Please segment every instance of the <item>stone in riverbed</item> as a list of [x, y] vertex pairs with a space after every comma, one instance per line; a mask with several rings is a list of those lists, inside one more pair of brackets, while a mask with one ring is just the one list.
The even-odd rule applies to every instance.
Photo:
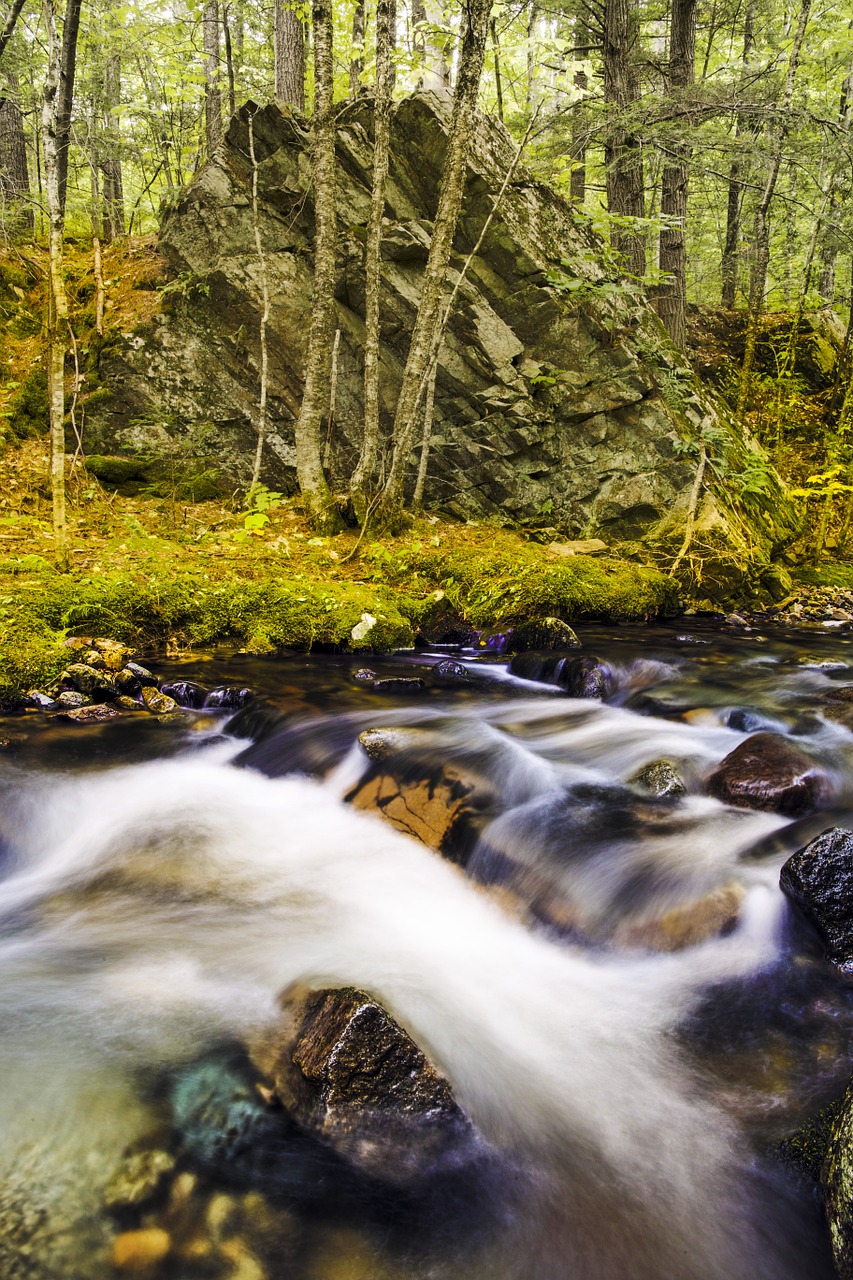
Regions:
[[112, 678], [105, 672], [82, 663], [75, 663], [68, 666], [60, 677], [61, 681], [70, 685], [73, 689], [97, 699], [114, 696], [115, 692], [115, 684]]
[[176, 701], [153, 686], [147, 686], [142, 689], [141, 697], [148, 710], [156, 714], [165, 714], [177, 711], [179, 707]]
[[121, 714], [116, 708], [105, 703], [96, 703], [59, 713], [61, 717], [70, 721], [83, 724], [103, 722], [117, 717]]
[[123, 694], [119, 694], [114, 700], [116, 706], [125, 710], [134, 711], [144, 710], [144, 704], [136, 699], [132, 697]]
[[675, 907], [648, 921], [629, 923], [617, 927], [612, 938], [614, 946], [641, 947], [660, 952], [676, 952], [730, 932], [737, 923], [745, 894], [742, 886], [735, 882], [730, 882], [710, 892], [696, 901]]
[[832, 789], [828, 775], [808, 756], [779, 735], [767, 732], [760, 732], [749, 737], [724, 758], [710, 777], [707, 785], [709, 794], [725, 803], [738, 807], [776, 812], [789, 817], [799, 817], [812, 811], [830, 796]]
[[413, 1187], [458, 1160], [477, 1145], [475, 1131], [456, 1103], [449, 1084], [410, 1037], [371, 996], [354, 988], [318, 990], [295, 1000], [287, 1007], [288, 1027], [280, 1041], [268, 1044], [264, 1069], [286, 1109], [300, 1127], [335, 1150], [363, 1174], [395, 1187]]
[[526, 621], [513, 628], [508, 640], [506, 650], [511, 653], [522, 653], [532, 651], [544, 652], [563, 651], [580, 647], [581, 643], [577, 635], [569, 625], [555, 617], [549, 616]]
[[181, 707], [193, 709], [201, 709], [205, 704], [208, 694], [204, 687], [192, 681], [175, 681], [161, 684], [160, 689], [161, 693], [173, 699]]
[[118, 1212], [147, 1203], [155, 1197], [164, 1185], [167, 1177], [175, 1168], [175, 1158], [169, 1152], [157, 1149], [147, 1149], [127, 1155], [104, 1189], [104, 1205], [111, 1212]]
[[686, 786], [675, 765], [667, 759], [660, 759], [644, 765], [628, 779], [628, 783], [650, 795], [660, 798], [669, 798], [686, 794]]
[[528, 651], [513, 656], [509, 665], [509, 672], [522, 678], [558, 687], [571, 697], [587, 699], [604, 700], [610, 691], [611, 677], [608, 667], [595, 657], [554, 652]]
[[253, 699], [252, 691], [247, 688], [240, 689], [234, 686], [222, 686], [210, 690], [203, 704], [205, 709], [239, 710], [248, 705]]
[[789, 858], [782, 868], [780, 879], [781, 888], [815, 926], [825, 945], [827, 957], [844, 972], [853, 972], [853, 832], [840, 828], [830, 828]]
[[364, 731], [359, 737], [359, 742], [373, 765], [345, 798], [358, 810], [376, 813], [397, 829], [413, 837], [451, 861], [464, 865], [491, 811], [494, 798], [491, 788], [482, 780], [456, 764], [433, 756], [435, 738], [425, 730], [397, 728], [375, 728]]
[[146, 668], [135, 662], [132, 661], [125, 664], [124, 669], [137, 679], [141, 686], [152, 686], [159, 687], [160, 681]]
[[48, 694], [40, 690], [32, 689], [27, 692], [25, 699], [25, 705], [39, 710], [51, 710], [55, 708], [57, 704], [55, 699]]
[[459, 684], [470, 683], [471, 677], [463, 664], [451, 659], [446, 659], [435, 665], [432, 670], [433, 677], [441, 683], [450, 684]]
[[425, 692], [427, 687], [426, 683], [421, 677], [386, 677], [377, 679], [372, 682], [373, 691], [383, 693], [418, 693]]
[[153, 1269], [167, 1257], [171, 1248], [171, 1239], [168, 1233], [160, 1228], [150, 1227], [135, 1231], [124, 1232], [114, 1239], [112, 1250], [112, 1264], [116, 1269], [132, 1274], [151, 1274]]
[[58, 707], [64, 710], [71, 710], [84, 707], [90, 705], [91, 699], [87, 696], [75, 690], [67, 690], [60, 692], [55, 702]]

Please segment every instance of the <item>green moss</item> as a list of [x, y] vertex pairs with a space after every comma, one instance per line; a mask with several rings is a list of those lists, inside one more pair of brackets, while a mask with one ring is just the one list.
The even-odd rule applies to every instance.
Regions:
[[13, 392], [8, 404], [6, 415], [12, 434], [20, 439], [29, 438], [46, 432], [49, 425], [49, 404], [46, 371], [39, 367], [34, 367], [28, 373], [18, 388]]
[[853, 564], [847, 563], [827, 563], [816, 567], [800, 566], [792, 571], [792, 577], [796, 585], [825, 586], [847, 589], [853, 589]]
[[213, 500], [220, 498], [227, 492], [227, 485], [219, 471], [213, 467], [194, 474], [184, 474], [176, 485], [175, 496], [179, 501], [192, 502], [201, 502]]
[[141, 460], [114, 456], [90, 455], [85, 462], [86, 469], [106, 486], [112, 488], [118, 488], [129, 481], [146, 479], [149, 464]]

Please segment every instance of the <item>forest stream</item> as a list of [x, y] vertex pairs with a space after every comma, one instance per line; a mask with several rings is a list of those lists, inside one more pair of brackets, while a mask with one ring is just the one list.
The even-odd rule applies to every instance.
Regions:
[[[168, 664], [160, 675], [253, 688], [259, 699], [236, 717], [217, 709], [83, 726], [36, 714], [1, 721], [0, 1090], [0, 1270], [3, 1276], [97, 1280], [116, 1274], [113, 1240], [127, 1223], [104, 1208], [104, 1189], [127, 1151], [160, 1145], [174, 1162], [169, 1202], [152, 1208], [164, 1256], [147, 1275], [185, 1280], [212, 1275], [250, 1280], [813, 1280], [834, 1275], [816, 1187], [780, 1156], [780, 1143], [847, 1087], [853, 1043], [853, 992], [778, 887], [782, 863], [826, 827], [853, 827], [853, 731], [822, 714], [827, 693], [853, 680], [853, 647], [846, 637], [656, 627], [583, 631], [607, 673], [606, 701], [583, 700], [508, 674], [501, 655], [454, 651], [469, 678], [444, 686], [429, 678], [443, 651], [369, 661], [382, 676], [423, 676], [426, 688], [394, 695], [354, 679], [363, 657], [209, 657]], [[253, 1090], [246, 1046], [278, 1017], [278, 995], [293, 983], [358, 987], [380, 1000], [449, 1080], [458, 1104], [477, 1129], [476, 1149], [415, 1196], [363, 1181], [266, 1112]], [[487, 820], [461, 868], [347, 802], [368, 766], [358, 735], [374, 727], [418, 732], [421, 754], [473, 770], [492, 798]], [[824, 779], [820, 811], [802, 818], [731, 807], [706, 794], [707, 776], [749, 734], [771, 730], [807, 753]], [[650, 950], [643, 942], [646, 921], [724, 889], [739, 905], [730, 926], [678, 951]], [[649, 797], [633, 780], [644, 765], [667, 759], [684, 783], [681, 793]]]

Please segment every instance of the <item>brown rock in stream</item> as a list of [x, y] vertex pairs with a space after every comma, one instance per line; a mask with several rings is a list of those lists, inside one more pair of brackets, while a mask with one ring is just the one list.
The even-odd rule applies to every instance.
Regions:
[[398, 1187], [411, 1186], [463, 1159], [476, 1140], [475, 1131], [454, 1100], [450, 1085], [396, 1021], [368, 994], [352, 988], [322, 990], [292, 998], [286, 1006], [287, 1028], [272, 1041], [255, 1049], [254, 1059], [272, 1082], [275, 1092], [295, 1122], [304, 1130], [331, 1147], [365, 1175]]
[[749, 737], [724, 758], [708, 780], [708, 793], [725, 803], [738, 807], [776, 812], [789, 817], [798, 817], [811, 812], [829, 797], [831, 790], [829, 777], [813, 760], [788, 742], [782, 735], [766, 732], [759, 732]]
[[438, 761], [429, 754], [433, 736], [422, 730], [377, 728], [364, 731], [358, 739], [373, 765], [346, 798], [356, 810], [377, 813], [397, 829], [413, 837], [450, 860], [464, 865], [491, 810], [493, 795], [487, 783], [455, 764]]

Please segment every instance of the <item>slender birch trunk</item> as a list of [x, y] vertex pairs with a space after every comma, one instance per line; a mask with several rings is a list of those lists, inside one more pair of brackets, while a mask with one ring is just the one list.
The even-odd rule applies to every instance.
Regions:
[[62, 203], [60, 133], [62, 47], [57, 32], [53, 0], [44, 0], [44, 15], [48, 45], [48, 66], [44, 88], [41, 118], [46, 192], [49, 226], [48, 369], [52, 512], [54, 546], [57, 562], [63, 567], [67, 562], [67, 545], [65, 483], [64, 383], [65, 333], [68, 321], [68, 309], [63, 277], [64, 210]]
[[314, 39], [314, 110], [313, 133], [314, 166], [315, 254], [313, 302], [309, 329], [304, 392], [295, 428], [297, 482], [312, 522], [320, 533], [336, 532], [342, 525], [341, 517], [323, 471], [321, 449], [321, 423], [330, 395], [330, 364], [334, 319], [334, 292], [336, 265], [336, 133], [333, 100], [333, 57], [331, 0], [314, 0], [312, 15]]
[[810, 12], [811, 0], [802, 0], [797, 29], [789, 57], [788, 66], [779, 119], [774, 136], [770, 162], [763, 192], [755, 213], [754, 224], [753, 259], [750, 283], [749, 314], [743, 362], [740, 377], [736, 412], [738, 419], [742, 419], [750, 389], [760, 317], [763, 309], [770, 255], [769, 211], [779, 174], [797, 70]]
[[364, 416], [364, 431], [360, 455], [351, 483], [353, 506], [360, 524], [365, 520], [375, 479], [380, 430], [380, 405], [379, 386], [380, 350], [381, 241], [389, 160], [392, 99], [395, 80], [393, 53], [395, 17], [395, 0], [378, 0], [376, 11], [376, 83], [375, 91], [373, 178], [365, 257]]
[[388, 476], [378, 508], [378, 521], [392, 527], [401, 523], [406, 473], [416, 436], [419, 404], [431, 355], [439, 328], [446, 316], [442, 308], [445, 281], [464, 190], [467, 156], [473, 133], [475, 112], [489, 26], [491, 0], [470, 0], [464, 12], [464, 25], [455, 94], [432, 239], [424, 277], [421, 297], [399, 395], [393, 430], [393, 453]]

